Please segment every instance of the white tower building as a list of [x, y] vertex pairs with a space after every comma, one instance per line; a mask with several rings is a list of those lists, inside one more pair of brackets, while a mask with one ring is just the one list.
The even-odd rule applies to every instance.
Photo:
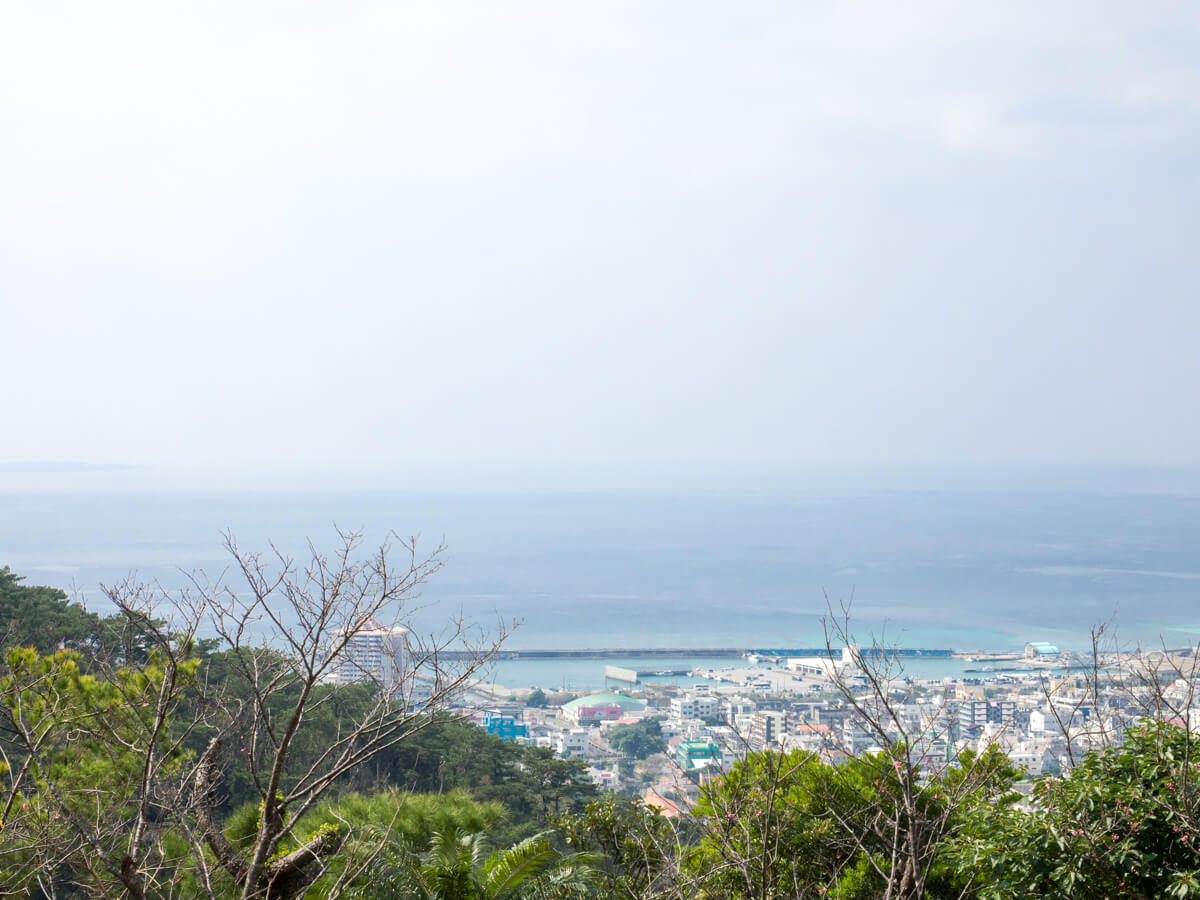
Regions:
[[385, 688], [391, 688], [404, 675], [408, 665], [408, 628], [383, 626], [373, 619], [368, 619], [351, 633], [339, 655], [334, 668], [334, 682], [341, 684], [365, 681], [373, 681]]

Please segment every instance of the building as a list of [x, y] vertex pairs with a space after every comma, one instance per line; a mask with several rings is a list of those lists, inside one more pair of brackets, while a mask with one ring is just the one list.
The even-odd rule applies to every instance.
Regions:
[[972, 734], [978, 734], [989, 719], [989, 703], [985, 700], [970, 700], [960, 704], [958, 714], [959, 733], [963, 735]]
[[722, 764], [731, 765], [745, 759], [748, 751], [747, 743], [740, 733], [733, 728], [728, 726], [719, 725], [711, 727], [711, 737], [720, 745]]
[[1025, 645], [1024, 656], [1027, 659], [1033, 659], [1048, 656], [1057, 656], [1061, 652], [1057, 646], [1046, 642], [1030, 642]]
[[759, 709], [755, 712], [752, 720], [749, 743], [752, 749], [761, 750], [778, 743], [780, 739], [786, 730], [786, 717], [783, 712]]
[[[408, 629], [401, 627], [391, 627], [380, 625], [375, 619], [368, 619], [350, 633], [334, 661], [332, 679], [335, 683], [344, 684], [369, 681], [390, 689], [402, 679], [408, 668]], [[338, 632], [338, 639], [347, 634], [351, 629], [345, 629]]]
[[682, 696], [670, 698], [670, 715], [675, 720], [693, 719], [713, 720], [719, 718], [721, 705], [719, 697], [705, 694], [689, 693]]
[[588, 767], [587, 773], [589, 780], [601, 790], [612, 791], [619, 789], [620, 781], [618, 773], [612, 770], [593, 765]]
[[598, 693], [574, 699], [563, 705], [562, 711], [567, 718], [579, 725], [596, 725], [605, 721], [613, 721], [623, 718], [632, 713], [639, 713], [646, 709], [646, 703], [626, 695], [615, 693]]
[[786, 751], [796, 749], [811, 751], [819, 751], [830, 744], [832, 737], [832, 730], [828, 724], [801, 723], [793, 725], [791, 730], [780, 739], [781, 747]]
[[583, 728], [576, 728], [569, 731], [557, 734], [555, 738], [555, 750], [562, 758], [585, 758], [589, 757], [590, 742], [587, 730]]
[[515, 717], [497, 714], [488, 714], [483, 717], [482, 725], [489, 734], [498, 736], [506, 742], [514, 741], [518, 738], [525, 739], [527, 735], [527, 729], [525, 723], [517, 721]]
[[667, 818], [676, 818], [687, 814], [685, 809], [678, 803], [660, 794], [652, 788], [647, 788], [643, 796], [643, 803], [647, 806], [658, 810], [661, 815]]
[[721, 715], [726, 725], [736, 728], [743, 727], [748, 731], [750, 722], [757, 707], [754, 701], [738, 696], [725, 699], [721, 706]]
[[804, 675], [828, 679], [832, 680], [860, 675], [858, 663], [860, 651], [857, 645], [843, 647], [839, 656], [834, 656], [834, 651], [830, 648], [826, 653], [802, 657], [788, 657], [784, 664], [788, 670]]
[[722, 764], [721, 750], [717, 743], [710, 740], [682, 740], [675, 746], [675, 758], [680, 768], [686, 775], [695, 776], [705, 772], [719, 772]]
[[988, 720], [1010, 728], [1015, 724], [1016, 706], [1014, 701], [1008, 699], [990, 700], [988, 706]]

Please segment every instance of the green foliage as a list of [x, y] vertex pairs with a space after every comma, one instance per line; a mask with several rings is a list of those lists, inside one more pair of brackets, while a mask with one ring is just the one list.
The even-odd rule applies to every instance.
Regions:
[[559, 817], [555, 821], [567, 845], [577, 851], [593, 854], [600, 866], [597, 876], [602, 897], [644, 897], [667, 891], [678, 882], [678, 848], [682, 838], [671, 821], [638, 800], [628, 800], [611, 795], [588, 804], [583, 811]]
[[[854, 786], [810, 752], [795, 751], [788, 753], [763, 752], [751, 755], [733, 767], [729, 774], [705, 787], [695, 812], [709, 820], [710, 828], [701, 843], [686, 856], [686, 868], [707, 895], [724, 897], [805, 896], [837, 882], [839, 874], [856, 854], [856, 849], [844, 839], [841, 825], [827, 812], [832, 802], [852, 811], [856, 807]], [[860, 773], [846, 771], [853, 778]]]
[[614, 750], [636, 759], [644, 759], [655, 753], [662, 752], [667, 748], [662, 736], [660, 719], [650, 718], [634, 723], [615, 725], [609, 728], [606, 734], [609, 744]]
[[391, 790], [368, 796], [352, 793], [318, 804], [299, 821], [297, 831], [302, 834], [314, 833], [330, 821], [344, 823], [350, 830], [385, 829], [409, 847], [421, 851], [428, 850], [434, 833], [456, 829], [467, 833], [488, 833], [505, 820], [507, 813], [501, 804], [494, 802], [478, 802], [465, 791], [457, 790], [444, 794], [412, 794]]
[[[183, 660], [175, 673], [185, 690], [154, 733], [159, 691], [167, 669], [153, 652], [138, 664], [112, 670], [107, 680], [83, 670], [80, 652], [64, 650], [46, 656], [31, 648], [15, 648], [8, 653], [0, 687], [0, 706], [10, 723], [5, 753], [21, 770], [8, 774], [14, 800], [0, 824], [0, 880], [13, 885], [38, 868], [35, 858], [23, 850], [37, 833], [44, 844], [70, 848], [74, 840], [69, 814], [112, 822], [114, 859], [119, 859], [121, 823], [129, 818], [139, 800], [145, 752], [153, 739], [163, 757], [158, 771], [163, 775], [178, 775], [195, 758], [208, 733], [202, 729], [178, 746], [170, 743], [194, 711], [187, 687], [195, 682], [201, 665], [207, 666], [206, 683], [234, 698], [245, 695], [245, 685], [225, 654]], [[409, 846], [425, 849], [432, 829], [453, 828], [487, 832], [494, 843], [505, 846], [544, 828], [550, 814], [578, 808], [596, 795], [580, 760], [558, 760], [547, 750], [505, 743], [472, 724], [441, 717], [409, 740], [380, 755], [370, 766], [342, 780], [330, 801], [314, 808], [276, 848], [275, 858], [337, 823], [357, 820], [395, 828]], [[349, 686], [338, 691], [319, 685], [310, 705], [312, 726], [295, 745], [292, 772], [304, 771], [325, 749], [324, 736], [343, 730], [374, 700], [367, 686]], [[242, 756], [236, 754], [226, 776], [226, 833], [233, 846], [247, 853], [255, 838], [263, 806]], [[19, 767], [29, 758], [10, 737], [19, 726], [39, 748], [41, 769]], [[296, 697], [285, 691], [271, 698], [270, 716], [283, 717]], [[396, 791], [397, 786], [447, 793], [428, 801]], [[368, 800], [357, 794], [336, 796], [358, 783], [380, 794]], [[63, 878], [90, 879], [83, 866]], [[178, 863], [185, 881], [196, 877], [182, 860]], [[53, 783], [58, 799], [47, 793]], [[192, 852], [184, 841], [182, 855]]]
[[1193, 738], [1185, 729], [1154, 721], [1130, 729], [1119, 746], [1092, 751], [1062, 777], [1040, 779], [1036, 786], [1031, 810], [980, 810], [969, 831], [952, 847], [957, 867], [976, 879], [978, 897], [993, 900], [1010, 897], [1066, 897], [1158, 898], [1198, 896], [1200, 890], [1200, 767]]
[[[345, 732], [363, 719], [374, 703], [375, 697], [372, 686], [365, 684], [317, 685], [309, 696], [304, 728], [298, 732], [291, 746], [289, 762], [279, 789], [285, 791], [316, 763], [327, 748], [328, 736]], [[275, 651], [259, 650], [255, 652], [255, 662], [261, 671], [280, 675], [279, 683], [266, 700], [264, 711], [266, 719], [277, 722], [285, 721], [300, 699], [300, 687], [297, 679], [286, 674], [286, 659]], [[249, 685], [233, 654], [227, 651], [207, 654], [203, 659], [206, 686], [210, 692], [219, 692], [235, 702], [246, 702], [250, 695]], [[247, 803], [259, 804], [262, 797], [250, 776], [249, 767], [243, 763], [231, 766], [223, 775], [220, 811], [227, 815]], [[373, 768], [365, 768], [346, 777], [338, 786], [343, 790], [382, 790], [391, 783], [377, 765]], [[197, 756], [215, 732], [201, 726], [190, 735], [186, 747]], [[187, 712], [198, 715], [199, 709], [188, 706]], [[195, 698], [189, 693], [183, 698], [186, 704]]]
[[234, 847], [245, 850], [252, 846], [256, 836], [261, 815], [261, 802], [248, 801], [242, 804], [227, 817], [224, 824], [224, 833]]
[[471, 723], [459, 721], [449, 717], [439, 717], [418, 732], [377, 758], [374, 770], [378, 785], [391, 785], [417, 793], [464, 789], [481, 802], [500, 802], [509, 812], [509, 823], [492, 836], [497, 844], [514, 843], [546, 827], [552, 816], [580, 810], [598, 794], [586, 776], [587, 764], [580, 760], [557, 759], [549, 749], [506, 742]]
[[101, 621], [98, 616], [67, 600], [67, 595], [57, 588], [42, 586], [26, 586], [21, 583], [24, 579], [14, 573], [6, 566], [0, 569], [0, 646], [8, 647], [21, 646], [35, 648], [40, 654], [50, 654], [60, 647], [78, 648], [95, 641], [101, 629]]
[[920, 850], [927, 896], [960, 896], [965, 886], [961, 874], [943, 858], [944, 841], [965, 827], [978, 809], [1004, 809], [1014, 797], [1010, 790], [1016, 771], [1001, 752], [994, 749], [979, 757], [965, 753], [958, 765], [934, 774], [907, 769], [903, 746], [851, 759], [835, 767], [804, 751], [755, 753], [733, 767], [729, 774], [705, 786], [694, 813], [707, 819], [708, 827], [701, 841], [684, 854], [685, 871], [706, 896], [729, 898], [835, 896], [845, 898], [881, 897], [900, 872], [892, 870], [895, 841], [925, 840]]
[[545, 692], [540, 688], [535, 688], [526, 699], [526, 705], [530, 707], [541, 708], [547, 707], [549, 701]]
[[[505, 821], [506, 811], [499, 803], [477, 803], [464, 790], [444, 794], [409, 794], [392, 790], [369, 796], [353, 793], [319, 803], [299, 821], [295, 830], [298, 839], [287, 844], [299, 846], [313, 836], [335, 828], [344, 829], [348, 839], [341, 854], [329, 861], [326, 871], [310, 888], [308, 897], [325, 897], [344, 876], [348, 864], [353, 875], [358, 861], [371, 858], [382, 844], [390, 853], [423, 853], [431, 847], [435, 833], [453, 831], [475, 834], [490, 834]], [[367, 896], [377, 887], [378, 867], [373, 867], [355, 883], [354, 895]], [[226, 834], [233, 841], [234, 835], [227, 830]]]
[[[142, 805], [151, 803], [152, 779], [181, 776], [189, 763], [189, 755], [171, 741], [175, 704], [164, 701], [163, 685], [169, 677], [183, 686], [195, 680], [199, 661], [183, 658], [172, 670], [154, 653], [141, 666], [117, 668], [107, 681], [82, 671], [79, 651], [63, 649], [44, 656], [32, 647], [16, 647], [7, 652], [0, 687], [4, 753], [16, 765], [4, 771], [7, 801], [0, 827], [0, 882], [19, 885], [32, 874], [38, 858], [28, 847], [62, 859], [63, 880], [95, 884], [95, 868], [114, 867], [127, 851], [129, 825]], [[163, 841], [155, 852], [155, 867], [176, 865], [190, 851], [177, 842]], [[79, 823], [94, 823], [97, 834], [88, 848], [91, 860], [54, 849], [76, 847]]]
[[487, 853], [485, 836], [481, 833], [454, 824], [432, 831], [425, 850], [418, 850], [411, 844], [393, 835], [388, 836], [372, 863], [370, 875], [354, 882], [348, 896], [386, 900], [516, 900], [520, 898], [567, 898], [584, 896], [590, 886], [592, 871], [590, 859], [577, 854], [563, 854], [553, 847], [548, 833], [534, 835], [512, 846]]

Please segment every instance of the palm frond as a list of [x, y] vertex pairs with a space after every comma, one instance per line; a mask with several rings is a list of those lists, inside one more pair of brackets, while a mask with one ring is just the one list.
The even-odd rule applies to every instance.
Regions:
[[483, 882], [488, 900], [504, 900], [527, 882], [540, 876], [557, 863], [561, 855], [550, 845], [548, 833], [542, 833], [531, 837], [510, 848], [492, 853], [483, 864]]

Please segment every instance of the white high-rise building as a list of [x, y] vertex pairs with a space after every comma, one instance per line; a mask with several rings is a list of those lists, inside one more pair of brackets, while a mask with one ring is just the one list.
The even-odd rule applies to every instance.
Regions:
[[335, 682], [341, 684], [365, 681], [372, 681], [386, 688], [391, 688], [402, 677], [408, 666], [408, 629], [401, 627], [385, 627], [372, 619], [366, 621], [349, 636], [336, 661], [333, 674]]

